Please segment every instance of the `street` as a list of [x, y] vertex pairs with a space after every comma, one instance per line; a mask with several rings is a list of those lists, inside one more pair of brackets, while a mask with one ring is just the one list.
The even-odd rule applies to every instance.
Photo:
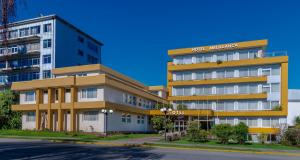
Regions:
[[52, 160], [71, 159], [98, 159], [121, 160], [137, 160], [142, 159], [165, 160], [185, 160], [183, 159], [192, 160], [250, 160], [283, 160], [299, 160], [300, 157], [292, 156], [266, 155], [268, 154], [248, 154], [232, 152], [215, 152], [196, 150], [184, 149], [162, 148], [127, 147], [105, 146], [94, 145], [80, 144], [54, 143], [46, 141], [38, 140], [27, 140], [5, 139], [0, 139], [0, 160], [15, 159], [48, 159]]

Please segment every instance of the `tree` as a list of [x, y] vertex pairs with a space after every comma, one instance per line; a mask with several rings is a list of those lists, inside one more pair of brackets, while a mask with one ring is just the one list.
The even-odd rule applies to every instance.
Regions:
[[16, 102], [16, 95], [10, 90], [6, 90], [2, 92], [0, 92], [0, 122], [0, 129], [19, 129], [21, 126], [21, 113], [12, 111], [10, 106]]
[[200, 127], [199, 127], [197, 122], [195, 121], [191, 122], [190, 121], [188, 128], [187, 133], [188, 131], [188, 139], [189, 141], [198, 142], [207, 142], [208, 140], [208, 132], [204, 130], [200, 129]]
[[233, 135], [232, 138], [238, 142], [240, 144], [244, 144], [247, 139], [248, 133], [248, 126], [244, 123], [242, 122], [237, 125], [232, 127], [233, 131]]
[[155, 131], [157, 132], [164, 129], [164, 117], [162, 116], [153, 116], [151, 119], [152, 126]]
[[219, 142], [223, 144], [227, 144], [229, 140], [232, 135], [233, 131], [232, 133], [232, 126], [228, 124], [217, 124], [219, 125], [215, 125], [212, 130], [214, 135], [218, 138]]
[[295, 126], [300, 126], [300, 116], [295, 117], [295, 121], [294, 119], [295, 123]]
[[300, 146], [300, 128], [290, 128], [286, 130], [284, 134], [283, 138], [281, 142], [284, 144], [289, 145], [295, 145]]

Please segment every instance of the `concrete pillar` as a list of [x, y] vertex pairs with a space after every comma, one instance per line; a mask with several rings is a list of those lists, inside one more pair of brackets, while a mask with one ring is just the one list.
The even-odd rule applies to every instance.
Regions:
[[70, 113], [70, 130], [74, 132], [75, 130], [76, 132], [76, 112], [74, 108], [75, 102], [77, 102], [77, 88], [75, 87], [71, 87], [71, 104], [72, 102]]
[[35, 109], [36, 115], [35, 114], [36, 118], [36, 130], [40, 130], [41, 118], [39, 107], [39, 104], [44, 103], [42, 102], [43, 98], [43, 91], [40, 89], [38, 89], [34, 92], [36, 92], [36, 111]]
[[65, 102], [65, 89], [63, 88], [59, 88], [58, 91], [58, 100], [59, 106], [57, 114], [58, 118], [58, 131], [63, 131], [64, 114], [62, 113], [64, 113], [62, 109], [61, 110], [62, 104], [63, 103]]
[[47, 130], [48, 128], [51, 132], [53, 129], [53, 112], [51, 110], [51, 103], [55, 102], [54, 101], [54, 97], [55, 91], [53, 88], [48, 88], [48, 101], [47, 116]]

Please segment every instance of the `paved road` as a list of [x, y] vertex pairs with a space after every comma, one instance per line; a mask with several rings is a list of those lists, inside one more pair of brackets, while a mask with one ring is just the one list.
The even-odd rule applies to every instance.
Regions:
[[121, 160], [138, 160], [142, 159], [151, 160], [151, 159], [156, 160], [254, 160], [299, 160], [300, 157], [287, 156], [269, 155], [246, 154], [229, 152], [212, 152], [195, 150], [160, 148], [148, 148], [126, 147], [114, 147], [91, 145], [68, 144], [58, 143], [53, 143], [45, 141], [37, 140], [24, 140], [4, 139], [0, 139], [0, 160], [13, 159], [43, 159], [47, 160], [80, 159], [98, 159]]

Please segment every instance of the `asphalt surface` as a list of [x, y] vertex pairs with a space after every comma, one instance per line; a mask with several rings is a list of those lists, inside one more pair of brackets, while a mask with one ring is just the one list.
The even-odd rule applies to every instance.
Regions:
[[84, 144], [55, 143], [39, 140], [28, 140], [6, 139], [0, 139], [0, 160], [15, 159], [21, 160], [26, 159], [56, 160], [71, 159], [83, 159], [81, 160], [90, 159], [97, 159], [120, 160], [141, 160], [139, 159], [154, 160], [299, 160], [300, 157], [292, 156], [288, 156], [260, 154], [249, 154], [230, 152], [214, 152], [197, 150], [164, 148], [155, 148], [133, 147], [114, 147]]

